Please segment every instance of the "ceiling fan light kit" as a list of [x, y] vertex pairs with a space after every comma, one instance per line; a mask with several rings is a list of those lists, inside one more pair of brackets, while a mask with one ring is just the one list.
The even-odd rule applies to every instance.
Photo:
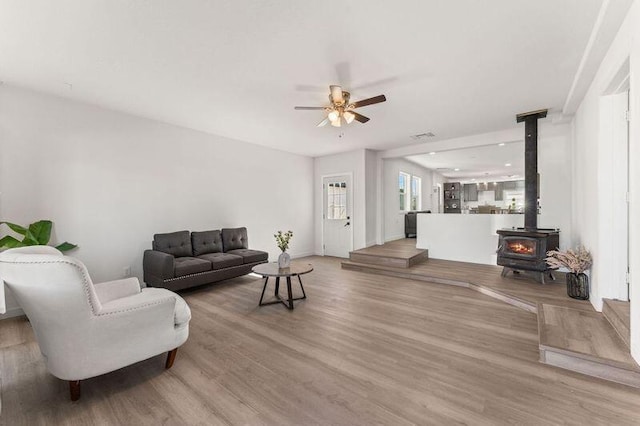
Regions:
[[354, 111], [353, 109], [387, 101], [385, 95], [380, 95], [352, 103], [350, 103], [350, 93], [342, 90], [341, 86], [331, 85], [329, 97], [330, 106], [322, 107], [309, 107], [297, 106], [293, 109], [300, 110], [323, 110], [327, 113], [327, 117], [316, 126], [322, 127], [329, 123], [334, 127], [341, 127], [342, 119], [348, 124], [352, 123], [355, 120], [361, 123], [367, 123], [370, 119]]

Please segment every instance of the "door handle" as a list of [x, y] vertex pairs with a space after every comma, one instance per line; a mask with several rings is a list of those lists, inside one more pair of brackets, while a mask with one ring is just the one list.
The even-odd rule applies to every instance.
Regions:
[[345, 227], [350, 225], [350, 222], [345, 222], [347, 223], [343, 226]]

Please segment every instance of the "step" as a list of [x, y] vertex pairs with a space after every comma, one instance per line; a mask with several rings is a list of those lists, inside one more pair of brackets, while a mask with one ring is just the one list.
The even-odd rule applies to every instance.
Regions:
[[640, 368], [631, 357], [628, 347], [607, 319], [600, 313], [540, 303], [538, 307], [538, 318], [540, 361], [546, 364], [635, 387], [640, 388]]
[[611, 299], [603, 299], [603, 310], [602, 312], [606, 318], [617, 332], [628, 347], [630, 347], [630, 302]]
[[394, 253], [387, 250], [379, 249], [375, 246], [370, 248], [350, 252], [350, 261], [358, 263], [368, 264], [398, 268], [409, 268], [427, 260], [428, 260], [428, 250], [422, 250], [416, 249], [409, 253], [394, 254]]

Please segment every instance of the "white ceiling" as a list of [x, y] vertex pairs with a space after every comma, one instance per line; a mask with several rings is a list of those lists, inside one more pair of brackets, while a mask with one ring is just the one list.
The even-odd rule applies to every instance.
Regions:
[[[438, 140], [512, 127], [516, 113], [542, 108], [562, 109], [603, 0], [405, 0], [401, 2], [356, 0], [205, 1], [201, 0], [162, 1], [0, 0], [0, 79], [9, 84], [31, 88], [199, 130], [288, 151], [314, 156], [360, 148], [387, 149], [412, 143], [409, 135], [432, 131]], [[341, 84], [356, 100], [384, 93], [389, 101], [358, 110], [372, 120], [365, 125], [354, 123], [341, 129], [314, 127], [322, 118], [322, 111], [293, 111], [293, 105], [325, 105], [330, 84]]]
[[[486, 182], [516, 180], [524, 180], [524, 142], [514, 142], [501, 145], [496, 144], [471, 148], [435, 152], [433, 155], [429, 153], [404, 157], [408, 160], [426, 168], [434, 170], [453, 181], [469, 182], [473, 180], [479, 182]], [[461, 169], [456, 172], [456, 168]]]

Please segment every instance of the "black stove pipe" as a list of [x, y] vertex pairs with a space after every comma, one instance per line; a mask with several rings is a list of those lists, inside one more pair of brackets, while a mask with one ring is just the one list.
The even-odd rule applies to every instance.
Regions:
[[537, 150], [538, 134], [538, 119], [546, 117], [548, 111], [545, 109], [519, 114], [515, 117], [518, 123], [525, 121], [525, 157], [524, 161], [525, 171], [525, 208], [524, 227], [528, 230], [533, 230], [537, 229], [537, 221], [538, 199], [539, 190], [538, 185]]

